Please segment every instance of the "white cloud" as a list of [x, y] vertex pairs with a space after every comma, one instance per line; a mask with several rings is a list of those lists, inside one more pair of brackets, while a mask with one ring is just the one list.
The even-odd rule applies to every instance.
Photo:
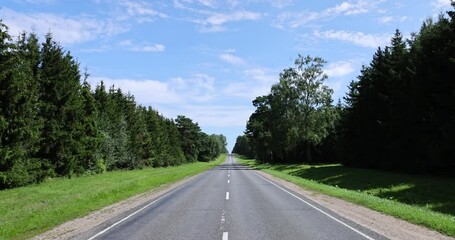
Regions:
[[42, 36], [49, 32], [52, 32], [54, 39], [64, 44], [72, 44], [84, 42], [103, 37], [111, 36], [128, 30], [121, 24], [106, 20], [101, 20], [88, 17], [64, 17], [60, 15], [45, 13], [22, 13], [6, 8], [1, 8], [0, 13], [4, 22], [9, 26], [11, 35], [16, 35], [23, 31], [31, 32], [33, 31]]
[[306, 26], [312, 23], [319, 21], [325, 20], [332, 19], [339, 16], [346, 16], [362, 14], [368, 13], [376, 9], [379, 4], [385, 0], [372, 1], [362, 0], [355, 1], [345, 1], [340, 4], [330, 8], [325, 9], [319, 12], [311, 12], [307, 11], [299, 12], [286, 12], [278, 15], [277, 19], [272, 25], [279, 28], [297, 28], [302, 26]]
[[263, 95], [268, 94], [272, 85], [278, 81], [279, 76], [278, 72], [271, 69], [265, 68], [256, 68], [252, 69], [248, 69], [244, 71], [245, 80], [229, 83], [225, 88], [223, 92], [229, 96], [240, 97], [246, 99], [253, 100], [255, 97]]
[[226, 62], [235, 65], [241, 65], [245, 64], [245, 61], [239, 57], [235, 56], [234, 54], [228, 53], [224, 53], [219, 56], [220, 58], [221, 59]]
[[[243, 10], [236, 10], [232, 11], [226, 9], [231, 9], [240, 3], [236, 1], [226, 1], [228, 2], [221, 1], [199, 0], [173, 0], [174, 7], [179, 10], [186, 11], [182, 19], [197, 24], [201, 32], [217, 32], [226, 31], [227, 29], [225, 25], [232, 22], [249, 21], [253, 21], [258, 20], [262, 17], [262, 13]], [[201, 5], [206, 8], [201, 8]]]
[[102, 81], [104, 82], [105, 86], [109, 87], [113, 85], [117, 88], [121, 88], [124, 93], [129, 92], [134, 96], [138, 103], [145, 105], [152, 105], [161, 104], [165, 105], [174, 104], [204, 103], [214, 98], [214, 85], [215, 79], [212, 77], [205, 74], [197, 74], [191, 77], [187, 78], [176, 77], [168, 81], [163, 81], [148, 79], [113, 78], [105, 77], [89, 77], [89, 83], [94, 87]]
[[253, 69], [249, 69], [244, 71], [244, 72], [248, 78], [267, 84], [271, 84], [278, 81], [278, 74], [271, 71], [271, 70], [263, 68], [257, 68]]
[[237, 11], [229, 13], [207, 13], [205, 17], [201, 20], [192, 21], [200, 25], [200, 30], [203, 32], [220, 32], [226, 30], [225, 24], [232, 22], [247, 21], [252, 21], [260, 19], [262, 15], [260, 13], [247, 11]]
[[213, 8], [220, 4], [219, 3], [217, 0], [174, 0], [173, 3], [174, 3], [174, 7], [182, 9], [187, 8], [186, 5], [188, 4], [192, 4], [201, 5], [204, 7], [206, 7]]
[[174, 92], [169, 83], [163, 82], [157, 80], [143, 79], [140, 80], [136, 79], [116, 79], [104, 77], [89, 77], [90, 84], [94, 87], [102, 81], [104, 82], [105, 86], [109, 87], [113, 85], [117, 88], [121, 88], [124, 93], [129, 92], [134, 95], [137, 102], [145, 105], [154, 104], [167, 104], [182, 103], [183, 101], [182, 97], [178, 93]]
[[146, 45], [138, 47], [134, 47], [130, 48], [131, 51], [140, 52], [161, 52], [165, 51], [165, 46], [161, 44], [153, 44], [151, 45]]
[[218, 13], [212, 14], [204, 21], [207, 23], [211, 25], [215, 25], [215, 26], [224, 24], [228, 22], [240, 21], [249, 20], [256, 20], [260, 18], [262, 14], [248, 11], [235, 11], [237, 12], [227, 13]]
[[355, 70], [352, 62], [346, 61], [340, 61], [338, 62], [330, 63], [324, 70], [324, 72], [330, 77], [328, 78], [336, 77], [340, 77], [348, 75], [354, 72]]
[[447, 8], [450, 8], [451, 4], [451, 0], [433, 0], [431, 3], [431, 5], [436, 9], [434, 10], [439, 10]]
[[244, 127], [247, 120], [254, 110], [251, 106], [213, 105], [207, 105], [205, 106], [189, 104], [183, 104], [185, 105], [171, 106], [173, 107], [160, 106], [159, 110], [166, 116], [169, 117], [175, 118], [179, 115], [184, 115], [192, 119], [196, 122], [201, 126], [208, 127]]
[[142, 1], [140, 1], [122, 0], [124, 1], [119, 2], [119, 5], [123, 8], [126, 13], [126, 14], [117, 15], [120, 20], [124, 20], [132, 17], [136, 18], [138, 22], [148, 22], [153, 21], [154, 18], [166, 18], [167, 16], [166, 14], [159, 12], [152, 8], [150, 4], [146, 2]]
[[215, 1], [213, 0], [199, 0], [198, 2], [203, 5], [209, 7], [213, 7], [215, 5]]
[[329, 30], [321, 32], [318, 31], [314, 31], [313, 35], [318, 38], [324, 39], [335, 40], [339, 40], [352, 43], [359, 46], [372, 48], [376, 48], [380, 46], [384, 46], [390, 40], [390, 35], [376, 35], [366, 34], [362, 32], [354, 32]]
[[346, 1], [332, 8], [327, 9], [325, 12], [326, 14], [347, 15], [345, 16], [351, 15], [355, 15], [360, 14], [367, 13], [376, 8], [377, 4], [383, 1], [374, 1], [360, 0], [355, 2], [351, 1]]
[[381, 23], [386, 24], [384, 23], [389, 23], [393, 21], [394, 17], [390, 16], [383, 16], [379, 18], [378, 17], [378, 21]]
[[214, 86], [215, 80], [214, 78], [206, 74], [195, 74], [194, 76], [187, 78], [178, 77], [171, 80], [170, 84], [173, 90], [179, 94], [184, 96], [185, 100], [195, 102], [206, 102], [212, 100], [215, 96], [215, 90]]
[[278, 8], [282, 8], [286, 7], [290, 5], [295, 1], [293, 0], [271, 0], [269, 1], [272, 6], [273, 7]]
[[403, 22], [410, 19], [406, 16], [397, 17], [399, 16], [382, 16], [377, 19], [379, 23], [384, 24], [386, 24], [394, 22]]
[[146, 43], [138, 44], [129, 39], [125, 40], [123, 40], [118, 43], [120, 46], [124, 46], [125, 47], [129, 50], [135, 52], [164, 52], [166, 48], [163, 44], [152, 44]]

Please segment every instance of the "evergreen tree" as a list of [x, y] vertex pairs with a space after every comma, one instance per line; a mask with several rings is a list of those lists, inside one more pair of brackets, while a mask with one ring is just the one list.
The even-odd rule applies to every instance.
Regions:
[[183, 151], [182, 144], [181, 136], [175, 122], [169, 119], [164, 119], [164, 125], [166, 128], [167, 136], [167, 140], [166, 149], [169, 155], [172, 160], [171, 165], [178, 165], [187, 162]]
[[22, 33], [15, 42], [8, 33], [8, 28], [0, 20], [0, 189], [20, 186], [41, 181], [47, 177], [79, 175], [89, 173], [101, 173], [107, 170], [122, 169], [133, 169], [151, 166], [158, 167], [175, 165], [198, 160], [209, 161], [226, 151], [226, 138], [222, 135], [208, 135], [202, 132], [197, 124], [190, 119], [182, 116], [175, 122], [162, 116], [150, 107], [146, 108], [137, 104], [133, 95], [124, 93], [113, 85], [108, 91], [102, 81], [92, 92], [86, 71], [82, 83], [79, 65], [72, 56], [53, 40], [50, 33], [46, 35], [45, 41], [40, 48], [37, 35]]
[[91, 87], [87, 80], [89, 74], [85, 73], [85, 78], [82, 85], [81, 93], [83, 101], [83, 117], [81, 121], [78, 139], [80, 140], [80, 144], [83, 148], [78, 157], [79, 161], [77, 165], [79, 169], [79, 174], [88, 170], [93, 172], [98, 173], [106, 171], [106, 167], [104, 162], [102, 156], [100, 149], [102, 140], [99, 128], [98, 130], [97, 120], [99, 117], [98, 110], [96, 107], [95, 100], [91, 91]]
[[246, 135], [241, 135], [236, 138], [236, 142], [232, 151], [232, 153], [242, 155], [248, 157], [254, 157], [253, 153], [247, 139]]
[[28, 42], [25, 35], [21, 35], [16, 44], [13, 43], [11, 38], [8, 33], [8, 28], [0, 20], [0, 189], [25, 185], [34, 182], [41, 181], [43, 177], [40, 162], [32, 158], [38, 149], [39, 133], [42, 124], [38, 114], [39, 105], [38, 100], [38, 93], [32, 67], [32, 60], [28, 55]]
[[193, 122], [191, 119], [184, 116], [179, 115], [175, 121], [181, 137], [182, 148], [186, 159], [189, 162], [194, 162], [198, 160], [199, 153], [201, 149], [201, 130], [198, 124]]
[[42, 104], [40, 115], [44, 120], [44, 127], [42, 131], [42, 138], [39, 155], [42, 159], [46, 159], [51, 163], [57, 175], [61, 175], [70, 176], [75, 171], [79, 156], [83, 149], [80, 141], [81, 119], [83, 116], [83, 101], [79, 91], [81, 91], [79, 65], [68, 52], [65, 52], [60, 45], [53, 40], [51, 34], [47, 34], [45, 42], [41, 50], [41, 62], [39, 70], [40, 88], [40, 100]]

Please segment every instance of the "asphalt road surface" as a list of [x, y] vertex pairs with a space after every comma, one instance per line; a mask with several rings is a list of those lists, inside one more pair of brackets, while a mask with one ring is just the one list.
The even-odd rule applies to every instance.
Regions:
[[275, 239], [279, 240], [294, 239], [347, 239], [351, 240], [360, 239], [386, 239], [385, 237], [341, 217], [335, 213], [304, 197], [262, 177], [249, 169], [236, 163], [232, 157], [228, 157], [225, 163], [196, 177], [180, 187], [171, 191], [125, 216], [114, 219], [94, 228], [91, 232], [83, 234], [85, 239], [157, 239], [161, 240], [172, 239], [222, 240], [247, 239]]

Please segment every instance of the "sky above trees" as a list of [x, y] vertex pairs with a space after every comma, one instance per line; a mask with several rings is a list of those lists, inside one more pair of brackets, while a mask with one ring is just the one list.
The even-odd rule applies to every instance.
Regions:
[[362, 64], [368, 64], [377, 47], [387, 45], [398, 27], [406, 38], [413, 32], [417, 32], [425, 19], [450, 9], [450, 0], [430, 0], [328, 1], [258, 0], [236, 1], [207, 0], [141, 1], [127, 0], [113, 1], [97, 0], [75, 1], [39, 0], [3, 0], [0, 6], [0, 17], [10, 28], [10, 34], [15, 35], [21, 31], [35, 31], [41, 38], [50, 30], [56, 40], [78, 60], [83, 68], [87, 66], [90, 75], [89, 80], [94, 86], [103, 79], [108, 86], [112, 84], [132, 93], [140, 104], [152, 106], [167, 117], [175, 118], [179, 115], [185, 115], [198, 122], [205, 133], [221, 133], [227, 136], [229, 144], [227, 149], [232, 150], [236, 137], [244, 131], [246, 122], [254, 109], [251, 102], [256, 96], [267, 94], [272, 84], [278, 82], [278, 75], [283, 69], [291, 66], [298, 54], [317, 56], [329, 61], [324, 68], [329, 77], [327, 83], [334, 91], [335, 100], [345, 95], [348, 83], [359, 74]]

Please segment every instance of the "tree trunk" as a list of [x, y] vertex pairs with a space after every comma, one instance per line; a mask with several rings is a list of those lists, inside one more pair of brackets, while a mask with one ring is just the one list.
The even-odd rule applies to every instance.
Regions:
[[306, 159], [305, 159], [307, 163], [311, 163], [312, 162], [311, 151], [311, 145], [308, 141], [306, 144], [306, 148], [305, 152], [306, 156]]

